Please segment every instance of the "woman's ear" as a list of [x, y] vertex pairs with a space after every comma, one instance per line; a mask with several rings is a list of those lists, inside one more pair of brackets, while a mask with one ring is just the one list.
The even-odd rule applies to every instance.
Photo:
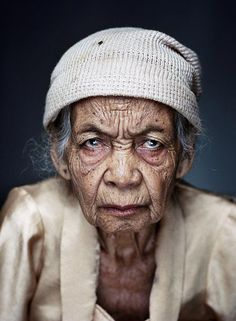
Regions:
[[55, 146], [55, 144], [54, 143], [51, 149], [51, 157], [54, 165], [59, 175], [66, 180], [70, 180], [71, 178], [70, 174], [66, 161], [63, 159], [59, 159]]
[[193, 152], [190, 156], [180, 160], [180, 162], [179, 162], [176, 174], [176, 178], [178, 179], [183, 177], [183, 176], [187, 174], [187, 172], [191, 169], [194, 157], [194, 153]]

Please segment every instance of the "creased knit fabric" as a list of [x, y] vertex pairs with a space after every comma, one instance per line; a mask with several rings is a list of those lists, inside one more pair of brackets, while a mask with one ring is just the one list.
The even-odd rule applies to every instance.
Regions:
[[60, 110], [64, 107], [83, 98], [94, 96], [124, 96], [145, 98], [154, 100], [165, 104], [175, 109], [189, 120], [197, 129], [201, 128], [197, 101], [201, 92], [200, 77], [200, 66], [198, 58], [194, 52], [171, 37], [158, 31], [129, 27], [131, 28], [114, 28], [100, 31], [83, 39], [70, 48], [62, 57], [52, 73], [50, 86], [47, 96], [43, 123], [46, 129], [50, 122], [54, 121]]

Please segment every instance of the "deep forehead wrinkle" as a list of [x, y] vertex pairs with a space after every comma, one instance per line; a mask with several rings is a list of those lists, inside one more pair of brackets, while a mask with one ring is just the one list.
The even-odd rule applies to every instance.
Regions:
[[143, 100], [142, 99], [138, 100], [137, 98], [133, 98], [117, 96], [114, 97], [110, 96], [108, 97], [99, 97], [99, 99], [91, 99], [89, 102], [92, 107], [96, 109], [97, 108], [101, 108], [101, 107], [105, 110], [112, 112], [113, 111], [124, 111], [128, 109], [132, 108], [133, 105], [136, 105], [143, 104]]
[[135, 108], [149, 112], [150, 106], [154, 107], [154, 105], [156, 110], [161, 109], [165, 105], [156, 101], [151, 100], [142, 98], [131, 97], [113, 96], [96, 96], [94, 97], [90, 97], [82, 100], [78, 103], [82, 106], [89, 106], [93, 109], [96, 110], [100, 110], [112, 112], [121, 111], [131, 111]]
[[[83, 123], [80, 127], [76, 132], [77, 137], [78, 136], [84, 133], [95, 133], [104, 135], [109, 136], [113, 138], [115, 138], [117, 135], [112, 131], [110, 127], [105, 128], [91, 123]], [[147, 134], [150, 132], [157, 132], [161, 133], [164, 132], [164, 128], [162, 128], [156, 125], [152, 125], [150, 124], [143, 129], [141, 128], [137, 128], [136, 131], [130, 132], [132, 131], [128, 130], [130, 136], [139, 136]]]
[[116, 97], [93, 97], [93, 98], [85, 100], [76, 104], [73, 110], [73, 125], [76, 135], [87, 132], [92, 132], [107, 135], [111, 137], [128, 137], [147, 134], [149, 132], [167, 133], [171, 131], [172, 125], [172, 117], [173, 113], [170, 108], [162, 104], [147, 100], [130, 98], [121, 99]]

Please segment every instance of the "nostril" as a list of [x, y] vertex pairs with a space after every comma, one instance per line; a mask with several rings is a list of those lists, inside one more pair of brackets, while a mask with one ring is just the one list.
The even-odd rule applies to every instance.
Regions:
[[116, 186], [115, 182], [111, 181], [108, 181], [107, 184], [112, 187], [115, 187]]

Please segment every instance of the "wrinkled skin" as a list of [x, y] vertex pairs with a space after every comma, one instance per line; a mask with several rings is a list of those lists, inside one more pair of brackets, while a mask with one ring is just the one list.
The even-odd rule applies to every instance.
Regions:
[[[97, 292], [97, 302], [118, 321], [145, 320], [149, 315], [149, 298], [154, 276], [155, 267], [154, 253], [158, 222], [163, 217], [171, 195], [176, 176], [179, 160], [179, 146], [175, 136], [174, 123], [174, 114], [171, 108], [157, 102], [145, 99], [114, 97], [95, 97], [82, 100], [74, 104], [72, 114], [72, 128], [73, 136], [67, 148], [65, 162], [59, 166], [58, 170], [64, 178], [70, 180], [74, 192], [80, 202], [84, 215], [89, 222], [97, 227], [100, 236], [101, 252], [100, 269]], [[136, 207], [125, 213], [118, 206], [135, 205]]]

